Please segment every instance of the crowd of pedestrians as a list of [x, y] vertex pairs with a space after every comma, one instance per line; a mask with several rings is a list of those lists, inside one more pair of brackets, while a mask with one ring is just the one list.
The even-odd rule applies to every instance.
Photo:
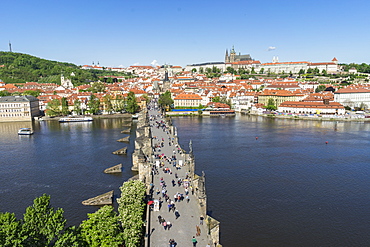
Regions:
[[[181, 204], [182, 211], [188, 205], [194, 193], [194, 187], [192, 183], [192, 178], [187, 171], [187, 167], [184, 161], [183, 155], [183, 151], [177, 142], [175, 137], [160, 111], [156, 108], [154, 104], [149, 105], [149, 122], [152, 129], [152, 140], [154, 156], [155, 161], [152, 165], [152, 174], [154, 178], [153, 185], [153, 200], [158, 200], [159, 204], [158, 223], [161, 227], [162, 231], [171, 231], [172, 227], [185, 217], [194, 217], [187, 214], [182, 214], [178, 206]], [[185, 227], [194, 227], [193, 235], [200, 236], [201, 232], [199, 225]], [[172, 237], [169, 241], [169, 247], [174, 247], [178, 244]], [[194, 236], [191, 240], [194, 247], [198, 243]], [[200, 226], [203, 224], [203, 216], [201, 216]]]

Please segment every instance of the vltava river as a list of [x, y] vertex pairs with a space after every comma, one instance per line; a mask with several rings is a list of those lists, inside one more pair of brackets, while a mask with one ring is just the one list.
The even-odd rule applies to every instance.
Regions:
[[[225, 246], [367, 246], [370, 242], [370, 143], [369, 139], [370, 123], [319, 122], [296, 120], [272, 119], [244, 116], [233, 118], [173, 118], [173, 123], [177, 127], [180, 144], [188, 151], [188, 142], [192, 139], [197, 173], [205, 170], [209, 213], [221, 222], [221, 243]], [[33, 122], [35, 132], [34, 136], [17, 136], [17, 130], [21, 127], [29, 127], [22, 123], [0, 123], [0, 150], [1, 154], [0, 179], [0, 211], [14, 212], [19, 219], [34, 198], [45, 193], [51, 195], [52, 207], [63, 208], [69, 224], [78, 224], [87, 217], [87, 213], [93, 212], [98, 208], [81, 205], [81, 201], [113, 189], [119, 197], [119, 186], [134, 174], [130, 171], [133, 146], [133, 137], [130, 144], [115, 142], [126, 135], [121, 133], [123, 123], [121, 119], [97, 119], [90, 123], [61, 124], [57, 122]], [[103, 169], [123, 162], [124, 172], [120, 175], [103, 174]], [[118, 156], [110, 153], [128, 145], [128, 156]]]
[[234, 118], [177, 118], [173, 121], [178, 130], [181, 145], [185, 148], [192, 139], [197, 174], [205, 170], [208, 201], [208, 208], [214, 217], [221, 222], [221, 242], [226, 246], [369, 246], [370, 238], [370, 123], [345, 122], [323, 122], [261, 118], [261, 117], [238, 116]]

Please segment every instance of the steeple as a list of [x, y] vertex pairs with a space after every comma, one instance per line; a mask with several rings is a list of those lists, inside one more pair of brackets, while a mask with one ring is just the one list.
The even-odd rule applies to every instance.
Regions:
[[229, 61], [228, 49], [226, 49], [225, 58], [225, 63], [228, 63]]
[[234, 51], [234, 46], [233, 46], [231, 51], [230, 54], [236, 54], [235, 49]]

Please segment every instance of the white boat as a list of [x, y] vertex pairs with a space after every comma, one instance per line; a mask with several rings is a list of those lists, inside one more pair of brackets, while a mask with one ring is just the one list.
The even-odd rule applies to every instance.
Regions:
[[18, 131], [18, 135], [32, 135], [34, 133], [32, 129], [30, 128], [20, 128]]
[[93, 118], [91, 117], [68, 117], [64, 118], [60, 118], [59, 121], [60, 122], [84, 122], [93, 121]]

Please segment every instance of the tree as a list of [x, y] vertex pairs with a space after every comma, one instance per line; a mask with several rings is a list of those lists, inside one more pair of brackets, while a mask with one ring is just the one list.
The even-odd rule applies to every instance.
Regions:
[[227, 73], [235, 74], [235, 69], [231, 67], [227, 67], [226, 70]]
[[103, 92], [105, 91], [105, 87], [106, 88], [104, 83], [99, 81], [100, 82], [93, 82], [90, 88], [89, 87], [89, 91], [93, 92], [91, 93]]
[[61, 111], [62, 115], [68, 115], [69, 113], [68, 102], [66, 98], [64, 97], [62, 97], [61, 102], [61, 109], [62, 107]]
[[22, 246], [22, 242], [28, 237], [24, 235], [22, 235], [22, 227], [21, 222], [17, 220], [14, 213], [1, 213], [0, 211], [0, 246], [6, 247], [21, 246]]
[[59, 209], [55, 210], [50, 204], [50, 196], [45, 194], [40, 197], [35, 199], [33, 205], [27, 208], [23, 218], [22, 232], [28, 238], [24, 241], [26, 246], [49, 246], [53, 242], [60, 236], [62, 231], [65, 227], [66, 221], [63, 215], [63, 209]]
[[160, 95], [159, 100], [158, 98], [158, 102], [161, 107], [166, 109], [171, 107], [171, 106], [174, 102], [171, 96], [171, 92], [170, 91], [166, 91], [164, 94]]
[[98, 98], [93, 94], [91, 94], [90, 99], [88, 103], [89, 111], [92, 114], [97, 114], [99, 112], [100, 102], [99, 98]]
[[31, 90], [27, 90], [23, 92], [22, 95], [31, 95], [35, 97], [38, 97], [40, 94], [40, 90], [35, 90], [37, 91]]
[[81, 101], [78, 99], [77, 98], [74, 102], [74, 108], [73, 108], [75, 113], [78, 115], [83, 114], [81, 106]]
[[300, 75], [304, 74], [305, 72], [305, 70], [304, 69], [300, 69], [298, 73]]
[[142, 238], [143, 232], [144, 221], [143, 221], [145, 205], [144, 199], [146, 191], [145, 190], [145, 184], [138, 180], [133, 180], [124, 183], [120, 188], [121, 192], [121, 197], [117, 199], [119, 205], [118, 210], [119, 214], [119, 218], [122, 224], [125, 246], [130, 247], [134, 247], [139, 246]]
[[3, 90], [5, 91], [0, 91], [0, 97], [5, 96], [11, 96], [11, 93], [10, 92]]
[[139, 105], [137, 103], [136, 98], [134, 92], [130, 91], [128, 94], [126, 101], [126, 111], [132, 114], [133, 114], [139, 110]]
[[59, 99], [54, 99], [48, 102], [46, 107], [47, 111], [46, 112], [48, 116], [59, 116], [61, 113], [61, 103]]
[[275, 104], [275, 102], [273, 98], [269, 98], [268, 101], [266, 109], [271, 110], [276, 110], [277, 108]]
[[119, 221], [117, 214], [112, 206], [104, 206], [94, 213], [88, 214], [88, 219], [82, 222], [80, 226], [82, 239], [87, 242], [88, 246], [95, 247], [107, 247], [122, 246], [124, 239], [122, 230], [120, 226]]
[[196, 68], [194, 68], [190, 71], [193, 73], [196, 73], [197, 72]]
[[318, 93], [325, 90], [326, 88], [326, 86], [324, 85], [319, 85], [315, 90], [316, 93]]
[[75, 226], [70, 226], [72, 227], [67, 228], [63, 233], [57, 240], [54, 245], [54, 247], [66, 247], [64, 246], [73, 247], [88, 247], [88, 245], [81, 235], [81, 230], [80, 228]]
[[204, 72], [204, 71], [203, 67], [200, 67], [199, 72], [201, 74], [205, 73]]
[[216, 96], [212, 98], [212, 102], [220, 102], [220, 96]]
[[110, 114], [111, 114], [113, 109], [112, 102], [112, 96], [109, 94], [108, 94], [104, 96], [103, 99], [104, 104], [105, 108], [105, 111], [109, 113]]
[[[251, 74], [255, 74], [256, 73], [254, 67], [252, 67], [251, 72]], [[262, 69], [263, 71], [263, 68]], [[260, 69], [260, 71], [261, 71], [261, 70]]]
[[124, 95], [115, 95], [115, 98], [111, 100], [112, 104], [112, 107], [115, 112], [120, 112], [124, 110], [125, 108], [125, 100], [123, 96]]

